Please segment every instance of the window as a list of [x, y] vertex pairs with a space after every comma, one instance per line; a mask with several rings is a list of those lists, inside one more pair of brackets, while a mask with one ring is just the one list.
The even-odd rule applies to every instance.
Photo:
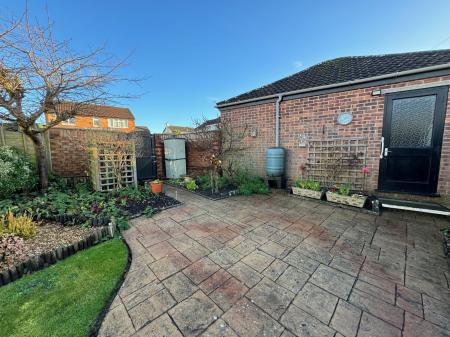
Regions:
[[128, 120], [124, 119], [108, 119], [108, 127], [113, 128], [128, 128]]
[[93, 117], [93, 127], [100, 127], [100, 119], [97, 117]]
[[74, 125], [76, 124], [76, 120], [75, 117], [72, 117], [62, 122], [62, 125]]

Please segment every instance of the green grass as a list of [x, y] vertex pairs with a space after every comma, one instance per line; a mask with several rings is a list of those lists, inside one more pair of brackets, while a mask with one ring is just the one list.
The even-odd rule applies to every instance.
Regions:
[[32, 274], [6, 286], [0, 287], [0, 335], [12, 337], [64, 337], [87, 336], [96, 318], [107, 302], [112, 291], [122, 275], [127, 263], [127, 248], [121, 240], [115, 239], [78, 253], [50, 267]]

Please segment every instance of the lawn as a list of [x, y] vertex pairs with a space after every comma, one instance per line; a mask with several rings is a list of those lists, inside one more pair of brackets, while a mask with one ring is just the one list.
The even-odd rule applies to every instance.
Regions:
[[18, 337], [57, 337], [88, 336], [97, 317], [104, 307], [110, 297], [112, 291], [121, 277], [127, 263], [127, 248], [121, 240], [115, 239], [78, 253], [44, 270], [36, 272], [13, 283], [0, 288], [0, 326], [1, 336]]

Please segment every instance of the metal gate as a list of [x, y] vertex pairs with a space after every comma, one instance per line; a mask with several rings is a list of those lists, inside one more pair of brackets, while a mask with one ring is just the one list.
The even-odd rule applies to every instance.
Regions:
[[147, 153], [152, 154], [148, 156], [141, 156], [136, 158], [136, 162], [137, 176], [138, 181], [143, 181], [148, 180], [155, 179], [157, 175], [157, 166], [155, 146], [155, 135], [150, 135], [145, 145], [145, 146], [149, 147]]

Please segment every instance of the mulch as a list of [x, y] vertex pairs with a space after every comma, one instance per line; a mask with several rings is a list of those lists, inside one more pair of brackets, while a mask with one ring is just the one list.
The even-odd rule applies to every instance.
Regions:
[[118, 206], [123, 210], [124, 210], [131, 216], [138, 215], [142, 213], [147, 207], [152, 207], [156, 211], [168, 208], [180, 204], [179, 201], [164, 194], [165, 193], [159, 193], [158, 197], [141, 201], [135, 200], [131, 200], [124, 206]]

